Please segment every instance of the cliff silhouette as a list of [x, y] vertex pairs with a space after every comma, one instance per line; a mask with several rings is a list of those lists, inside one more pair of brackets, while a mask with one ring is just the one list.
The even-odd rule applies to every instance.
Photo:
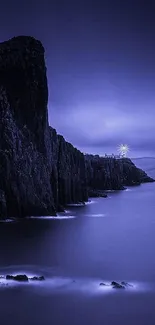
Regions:
[[119, 160], [90, 155], [85, 156], [71, 144], [65, 141], [64, 137], [57, 134], [56, 130], [49, 126], [48, 119], [48, 90], [44, 52], [44, 48], [40, 41], [28, 36], [18, 36], [0, 44], [0, 133], [1, 137], [0, 146], [0, 218], [48, 215], [56, 215], [56, 211], [62, 211], [66, 204], [84, 202], [88, 200], [90, 190], [123, 189], [123, 185], [137, 185], [143, 182], [154, 181], [141, 170], [137, 168], [130, 159], [121, 159]]

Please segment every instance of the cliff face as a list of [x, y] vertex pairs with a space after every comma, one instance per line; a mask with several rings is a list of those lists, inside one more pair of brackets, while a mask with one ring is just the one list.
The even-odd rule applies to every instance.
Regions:
[[131, 185], [152, 180], [141, 170], [136, 168], [134, 164], [129, 160], [118, 160], [89, 155], [84, 156], [80, 151], [75, 148], [53, 129], [48, 124], [47, 104], [48, 100], [48, 92], [44, 54], [44, 48], [40, 42], [31, 37], [21, 36], [0, 44], [0, 135], [1, 139], [0, 144], [0, 218], [13, 217], [21, 217], [35, 215], [55, 215], [57, 211], [62, 210], [66, 204], [87, 201], [88, 197], [88, 189], [96, 189], [100, 190], [109, 189], [122, 189], [124, 185]]
[[50, 148], [47, 112], [48, 91], [47, 86], [46, 71], [44, 59], [44, 50], [40, 42], [30, 37], [17, 37], [5, 42], [0, 45], [0, 132], [1, 136], [0, 147], [0, 183], [1, 195], [2, 215], [14, 216], [18, 217], [22, 216], [44, 214], [53, 214], [55, 210], [50, 182], [51, 163]]
[[87, 184], [89, 189], [93, 189], [104, 190], [104, 189], [109, 190], [113, 189], [114, 190], [118, 190], [123, 188], [121, 177], [121, 170], [120, 165], [118, 160], [111, 158], [104, 158], [97, 155], [85, 155], [86, 166], [87, 174]]
[[67, 205], [65, 204], [76, 202], [74, 203], [80, 202], [87, 201], [88, 197], [87, 190], [86, 178], [85, 167], [85, 159], [83, 154], [69, 143], [65, 141], [65, 140], [61, 135], [57, 135], [56, 130], [50, 127], [51, 138], [52, 148], [52, 185], [54, 197], [55, 205], [57, 210], [61, 210], [61, 207]]
[[69, 203], [72, 199], [73, 202], [86, 199], [86, 194], [83, 188], [83, 180], [82, 176], [85, 171], [80, 167], [84, 166], [84, 158], [82, 154], [71, 145], [65, 142], [62, 136], [57, 136], [55, 131], [49, 128], [47, 111], [48, 93], [45, 62], [44, 59], [44, 49], [40, 42], [31, 37], [20, 36], [0, 44], [0, 133], [1, 137], [0, 146], [0, 216], [19, 217], [34, 215], [54, 215], [59, 204]]
[[123, 159], [118, 160], [120, 164], [121, 170], [121, 176], [123, 185], [130, 186], [134, 185], [138, 185], [142, 183], [150, 182], [154, 182], [154, 180], [150, 177], [141, 169], [136, 167], [134, 163], [130, 160], [132, 159], [125, 158], [121, 158]]
[[146, 182], [151, 182], [155, 181], [152, 178], [148, 177], [146, 173], [140, 169], [135, 166], [133, 162], [129, 159], [125, 158], [120, 159], [108, 158], [101, 157], [97, 155], [96, 156], [90, 155], [85, 155], [86, 164], [87, 178], [87, 184], [90, 192], [97, 190], [120, 190], [124, 188], [124, 186], [137, 185]]

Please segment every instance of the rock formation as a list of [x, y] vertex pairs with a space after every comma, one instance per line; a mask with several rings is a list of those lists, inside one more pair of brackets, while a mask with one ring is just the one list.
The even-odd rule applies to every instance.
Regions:
[[89, 192], [90, 193], [94, 192], [94, 196], [100, 196], [95, 193], [99, 193], [99, 189], [103, 197], [103, 192], [101, 191], [108, 190], [120, 190], [124, 189], [124, 186], [140, 185], [142, 183], [149, 182], [153, 182], [154, 180], [148, 176], [145, 172], [135, 166], [131, 160], [127, 158], [118, 159], [112, 158], [107, 158], [101, 157], [97, 155], [85, 155], [86, 164], [87, 180], [87, 184]]
[[106, 196], [99, 191], [106, 189], [122, 189], [124, 185], [138, 184], [140, 182], [150, 181], [147, 175], [128, 160], [118, 160], [111, 158], [102, 158], [98, 156], [89, 155], [85, 156], [78, 150], [69, 143], [51, 127], [49, 127], [47, 106], [48, 100], [48, 91], [45, 62], [44, 57], [44, 49], [41, 43], [32, 37], [20, 36], [0, 44], [0, 157], [0, 218], [48, 215], [55, 215], [57, 211], [63, 210], [65, 205], [69, 203], [77, 203], [87, 201], [88, 197], [88, 189], [92, 191], [97, 190], [96, 196]]
[[[0, 133], [1, 137], [0, 146], [0, 217], [19, 217], [35, 215], [54, 215], [58, 206], [72, 200], [75, 202], [81, 200], [83, 201], [87, 199], [86, 191], [83, 187], [84, 177], [84, 169], [80, 168], [84, 165], [84, 158], [82, 154], [71, 145], [65, 142], [62, 136], [57, 136], [55, 131], [49, 128], [48, 121], [47, 105], [48, 99], [48, 92], [44, 54], [44, 48], [40, 42], [31, 37], [21, 36], [0, 44]], [[69, 176], [69, 182], [66, 181]], [[82, 181], [80, 184], [80, 177]]]
[[73, 147], [70, 143], [66, 142], [63, 136], [57, 134], [55, 129], [50, 127], [51, 140], [52, 146], [52, 170], [51, 179], [53, 191], [54, 200], [57, 211], [58, 211], [67, 204], [72, 203], [76, 203], [86, 201], [88, 200], [87, 186], [86, 182], [85, 161], [85, 157], [80, 151]]
[[120, 164], [121, 170], [121, 176], [123, 185], [130, 186], [135, 185], [139, 185], [142, 183], [150, 182], [154, 182], [154, 180], [150, 177], [141, 169], [136, 167], [134, 163], [128, 158], [123, 158], [119, 160], [118, 160]]

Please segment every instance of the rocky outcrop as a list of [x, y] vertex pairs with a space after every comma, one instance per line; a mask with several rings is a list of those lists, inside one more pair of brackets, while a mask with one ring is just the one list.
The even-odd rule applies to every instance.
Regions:
[[107, 158], [101, 157], [97, 155], [85, 155], [86, 164], [87, 178], [87, 183], [89, 190], [119, 190], [123, 189], [123, 186], [121, 176], [121, 168], [119, 161], [113, 158]]
[[27, 37], [21, 36], [0, 44], [0, 132], [1, 136], [0, 147], [0, 188], [3, 192], [3, 198], [3, 208], [9, 217], [17, 217], [33, 215], [55, 214], [55, 209], [50, 181], [51, 167], [51, 146], [49, 136], [49, 131], [47, 109], [48, 93], [45, 62], [44, 59], [44, 49], [40, 42], [31, 37]]
[[70, 143], [66, 142], [63, 136], [57, 134], [55, 129], [50, 127], [51, 140], [52, 146], [52, 170], [51, 179], [53, 191], [54, 200], [56, 208], [58, 211], [67, 204], [83, 202], [88, 200], [88, 196], [86, 179], [85, 164], [85, 157], [80, 151], [73, 147]]
[[153, 179], [146, 174], [142, 169], [137, 168], [133, 162], [128, 158], [123, 158], [119, 160], [118, 160], [120, 165], [121, 177], [123, 185], [128, 186], [136, 185], [140, 185], [142, 183], [150, 182], [154, 182], [154, 179]]
[[41, 281], [45, 280], [44, 276], [39, 276], [29, 277], [25, 274], [18, 274], [16, 275], [6, 275], [6, 277], [4, 276], [2, 276], [2, 278], [6, 278], [6, 280], [12, 280], [20, 282], [28, 282], [29, 280], [36, 281]]
[[96, 192], [96, 190], [100, 190], [103, 195], [103, 190], [120, 190], [124, 189], [124, 186], [139, 185], [145, 182], [153, 182], [154, 180], [148, 176], [145, 172], [135, 166], [131, 160], [127, 158], [118, 159], [101, 157], [97, 155], [85, 155], [86, 164], [87, 178], [87, 184], [89, 191], [89, 193]]
[[41, 43], [32, 37], [20, 36], [0, 44], [0, 134], [1, 138], [0, 145], [0, 218], [49, 215], [55, 215], [57, 211], [62, 211], [67, 204], [85, 202], [88, 198], [88, 194], [105, 197], [104, 190], [116, 190], [123, 189], [123, 185], [131, 185], [143, 182], [151, 181], [143, 171], [136, 168], [131, 161], [126, 159], [118, 160], [111, 158], [102, 158], [98, 156], [88, 155], [84, 156], [80, 151], [75, 148], [69, 143], [51, 127], [49, 127], [48, 120], [47, 106], [48, 100], [48, 92], [45, 61], [44, 58], [44, 49]]
[[48, 93], [45, 62], [44, 57], [44, 48], [40, 42], [31, 37], [21, 36], [0, 44], [0, 133], [1, 137], [0, 146], [0, 217], [21, 217], [35, 215], [55, 215], [57, 208], [61, 205], [72, 202], [83, 201], [87, 198], [84, 182], [85, 182], [84, 157], [78, 150], [68, 143], [51, 128], [49, 128], [47, 111]]
[[122, 281], [121, 283], [114, 281], [113, 280], [110, 284], [106, 284], [102, 282], [99, 284], [101, 287], [111, 287], [115, 289], [120, 289], [131, 288], [135, 287], [133, 285], [127, 282]]

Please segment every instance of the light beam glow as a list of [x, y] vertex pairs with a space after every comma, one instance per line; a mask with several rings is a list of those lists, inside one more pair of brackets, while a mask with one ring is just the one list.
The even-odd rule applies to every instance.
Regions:
[[122, 157], [126, 157], [129, 150], [129, 146], [126, 144], [121, 144], [120, 146], [119, 144], [118, 151], [121, 156]]

